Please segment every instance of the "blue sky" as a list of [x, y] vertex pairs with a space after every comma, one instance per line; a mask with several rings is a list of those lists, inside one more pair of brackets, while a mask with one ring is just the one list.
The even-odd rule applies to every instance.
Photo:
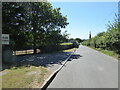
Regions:
[[91, 31], [92, 35], [93, 38], [97, 33], [104, 31], [106, 31], [106, 24], [108, 24], [108, 20], [109, 21], [113, 22], [115, 15], [115, 13], [118, 13], [118, 3], [116, 2], [51, 2], [52, 6], [55, 8], [60, 7], [61, 9], [61, 13], [65, 16], [66, 14], [68, 19], [69, 25], [64, 29], [61, 30], [63, 31], [67, 30], [70, 35], [69, 37], [72, 38], [76, 38], [87, 39], [90, 31]]

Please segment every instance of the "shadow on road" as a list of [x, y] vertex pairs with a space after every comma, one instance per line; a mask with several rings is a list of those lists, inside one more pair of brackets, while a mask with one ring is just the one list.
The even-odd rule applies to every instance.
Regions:
[[72, 61], [74, 59], [78, 59], [83, 56], [80, 56], [82, 55], [77, 54], [73, 54], [68, 61]]

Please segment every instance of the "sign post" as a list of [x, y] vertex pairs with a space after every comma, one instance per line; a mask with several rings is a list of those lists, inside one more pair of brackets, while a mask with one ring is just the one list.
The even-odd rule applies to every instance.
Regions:
[[2, 42], [2, 59], [3, 63], [13, 63], [12, 58], [12, 51], [9, 44], [9, 34], [2, 34], [2, 38], [1, 36]]
[[2, 34], [2, 44], [9, 45], [9, 34]]

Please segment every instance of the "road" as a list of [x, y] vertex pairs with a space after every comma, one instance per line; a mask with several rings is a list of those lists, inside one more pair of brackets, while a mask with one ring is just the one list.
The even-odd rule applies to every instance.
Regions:
[[68, 61], [62, 69], [58, 72], [56, 76], [48, 87], [49, 88], [118, 88], [118, 61], [115, 59], [99, 52], [90, 48], [86, 47], [81, 45], [76, 51], [69, 61]]

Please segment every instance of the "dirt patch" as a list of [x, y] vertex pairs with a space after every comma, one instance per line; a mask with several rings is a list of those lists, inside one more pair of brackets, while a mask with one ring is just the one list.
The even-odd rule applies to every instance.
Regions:
[[[40, 88], [44, 82], [51, 74], [52, 73], [48, 71], [43, 73], [43, 72], [39, 70], [36, 72], [31, 72], [32, 74], [35, 73], [35, 77], [34, 82], [31, 83], [29, 87], [33, 88]], [[31, 87], [31, 86], [32, 86], [33, 87]]]
[[41, 66], [37, 67], [33, 66], [27, 67], [23, 66], [21, 67], [15, 67], [8, 70], [8, 69], [4, 71], [3, 71], [0, 73], [5, 72], [2, 74], [5, 74], [0, 77], [1, 79], [2, 77], [2, 87], [5, 88], [40, 88], [41, 86], [48, 77], [50, 75], [50, 71], [47, 70], [47, 68]]
[[6, 75], [6, 74], [10, 72], [0, 72], [0, 76]]
[[26, 75], [30, 75], [37, 74], [37, 72], [36, 71], [32, 71], [27, 73], [26, 74]]

